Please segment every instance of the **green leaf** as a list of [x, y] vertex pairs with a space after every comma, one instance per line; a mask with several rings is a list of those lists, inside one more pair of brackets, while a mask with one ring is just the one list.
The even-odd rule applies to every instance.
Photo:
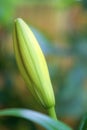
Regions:
[[10, 109], [0, 110], [0, 116], [11, 116], [23, 118], [34, 122], [42, 126], [48, 130], [72, 130], [72, 129], [63, 123], [59, 121], [54, 120], [51, 118], [43, 114], [41, 114], [37, 112], [31, 110], [23, 109], [18, 109], [14, 108], [16, 109]]
[[87, 130], [87, 113], [83, 118], [81, 122], [79, 130]]

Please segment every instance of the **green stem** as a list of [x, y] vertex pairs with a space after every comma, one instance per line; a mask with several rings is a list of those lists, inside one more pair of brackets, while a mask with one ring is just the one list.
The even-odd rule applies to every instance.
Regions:
[[48, 112], [49, 116], [56, 120], [57, 120], [57, 117], [54, 106], [50, 108], [49, 107]]

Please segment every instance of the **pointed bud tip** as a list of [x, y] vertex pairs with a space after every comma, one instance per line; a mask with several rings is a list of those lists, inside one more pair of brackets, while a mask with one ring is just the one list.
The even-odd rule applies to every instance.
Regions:
[[16, 18], [14, 22], [16, 22], [14, 23], [19, 22], [23, 20], [20, 18]]
[[23, 22], [22, 18], [16, 18], [14, 21], [16, 27], [22, 24], [20, 23], [24, 23]]

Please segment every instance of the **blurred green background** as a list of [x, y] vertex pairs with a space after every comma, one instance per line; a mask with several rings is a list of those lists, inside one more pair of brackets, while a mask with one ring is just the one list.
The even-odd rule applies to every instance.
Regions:
[[[59, 119], [68, 124], [76, 130], [78, 129], [78, 125], [82, 117], [87, 111], [87, 0], [30, 0], [1, 0], [0, 3], [0, 109], [11, 108], [15, 107], [20, 108], [26, 108], [41, 112], [46, 114], [46, 111], [37, 103], [28, 90], [25, 83], [22, 78], [17, 67], [14, 55], [13, 48], [12, 34], [13, 26], [15, 18], [20, 17], [24, 19], [31, 28], [35, 35], [42, 49], [47, 61], [48, 67], [52, 82], [56, 100], [56, 112]], [[0, 130], [44, 130], [41, 127], [31, 122], [26, 121], [22, 119], [14, 118], [10, 117], [6, 118], [0, 118]]]

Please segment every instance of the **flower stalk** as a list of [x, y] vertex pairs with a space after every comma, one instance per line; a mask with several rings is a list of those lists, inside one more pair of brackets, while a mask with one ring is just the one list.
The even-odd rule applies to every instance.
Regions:
[[54, 106], [48, 109], [48, 113], [50, 116], [51, 117], [56, 120], [57, 120], [57, 117]]

